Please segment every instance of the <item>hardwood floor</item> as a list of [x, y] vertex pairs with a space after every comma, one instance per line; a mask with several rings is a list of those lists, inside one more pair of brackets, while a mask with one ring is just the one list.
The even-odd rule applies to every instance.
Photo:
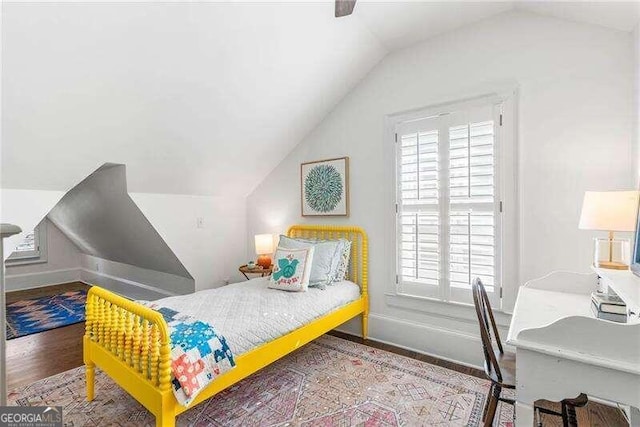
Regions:
[[[84, 322], [7, 341], [7, 381], [9, 390], [21, 387], [55, 374], [83, 365], [82, 354], [82, 337], [84, 333]], [[363, 341], [361, 338], [335, 331], [329, 334], [342, 338], [460, 372], [469, 375], [485, 378], [483, 371], [412, 351], [370, 340]], [[579, 426], [608, 427], [627, 427], [628, 423], [618, 409], [590, 401], [586, 407], [577, 409]], [[76, 282], [69, 284], [8, 293], [7, 302], [23, 299], [55, 294], [69, 290], [84, 289], [89, 287], [83, 283]], [[543, 416], [542, 422], [545, 427], [563, 426], [560, 417]], [[559, 405], [551, 402], [538, 402], [555, 410], [559, 410]]]
[[84, 323], [76, 324], [22, 337], [7, 341], [7, 385], [9, 390], [17, 388], [70, 369], [83, 365], [82, 352], [82, 337], [84, 333]]
[[[7, 388], [11, 390], [82, 365], [82, 337], [84, 333], [84, 322], [59, 328], [6, 341]], [[8, 304], [16, 301], [50, 295], [54, 295], [73, 290], [87, 290], [91, 287], [79, 281], [67, 284], [50, 286], [21, 291], [10, 292], [5, 295]]]

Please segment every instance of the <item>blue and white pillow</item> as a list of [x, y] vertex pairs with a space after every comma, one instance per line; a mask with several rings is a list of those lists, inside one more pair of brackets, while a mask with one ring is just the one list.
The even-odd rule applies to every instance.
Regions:
[[339, 240], [331, 241], [318, 241], [303, 239], [296, 239], [281, 235], [280, 238], [279, 246], [285, 248], [314, 248], [314, 252], [309, 286], [323, 288], [331, 283], [335, 280], [340, 260], [340, 255], [342, 251], [342, 244]]
[[268, 288], [297, 292], [302, 292], [306, 291], [309, 285], [309, 280], [312, 268], [314, 249], [313, 247], [296, 249], [290, 249], [278, 247], [274, 255], [274, 265], [272, 273], [269, 280]]

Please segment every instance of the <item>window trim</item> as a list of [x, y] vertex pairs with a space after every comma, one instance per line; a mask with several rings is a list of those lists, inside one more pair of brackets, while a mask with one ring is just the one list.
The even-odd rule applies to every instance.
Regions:
[[34, 239], [37, 249], [34, 251], [13, 252], [6, 258], [5, 263], [8, 266], [15, 266], [32, 264], [45, 263], [47, 262], [47, 246], [48, 248], [47, 239], [47, 227], [46, 220], [42, 220], [34, 229]]
[[[393, 249], [394, 265], [392, 271], [394, 276], [386, 292], [389, 297], [394, 296], [403, 298], [414, 297], [400, 287], [398, 256], [399, 249], [398, 218], [400, 198], [398, 192], [399, 187], [396, 136], [396, 128], [399, 124], [436, 116], [449, 109], [467, 109], [482, 105], [502, 103], [503, 126], [496, 126], [496, 179], [495, 210], [499, 215], [500, 226], [496, 230], [496, 239], [500, 239], [496, 251], [496, 269], [500, 278], [501, 288], [494, 309], [508, 312], [512, 310], [519, 283], [519, 270], [520, 249], [517, 223], [519, 223], [518, 175], [517, 100], [517, 86], [506, 86], [498, 90], [485, 92], [477, 96], [462, 98], [456, 101], [440, 103], [414, 110], [392, 114], [385, 117], [385, 140], [389, 142], [386, 146], [391, 148], [389, 152], [392, 164], [393, 196], [394, 209], [392, 218], [393, 224], [388, 235], [390, 245]], [[460, 301], [449, 301], [443, 298], [442, 286], [438, 286], [438, 295], [415, 294], [416, 298], [447, 304], [459, 305], [473, 303], [470, 298], [467, 303]], [[502, 201], [502, 212], [498, 211]]]

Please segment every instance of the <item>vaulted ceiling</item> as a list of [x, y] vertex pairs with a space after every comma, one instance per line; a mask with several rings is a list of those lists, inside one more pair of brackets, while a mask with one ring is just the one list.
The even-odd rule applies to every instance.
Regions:
[[617, 2], [613, 1], [590, 2], [570, 1], [475, 1], [451, 1], [365, 2], [357, 5], [355, 15], [364, 22], [385, 46], [392, 50], [404, 47], [506, 11], [514, 9], [552, 16], [574, 21], [599, 25], [622, 31], [632, 31], [640, 19], [640, 1]]
[[640, 19], [640, 3], [478, 2], [358, 2], [353, 16], [337, 19], [333, 17], [333, 3], [66, 3], [4, 3], [2, 17], [2, 143], [1, 186], [5, 188], [68, 190], [106, 161], [126, 164], [130, 192], [143, 192], [243, 196], [250, 192], [388, 52], [514, 8], [602, 25], [629, 32]]
[[129, 191], [190, 194], [245, 195], [278, 163], [387, 52], [360, 21], [334, 19], [332, 4], [234, 3], [117, 3], [51, 4], [3, 4], [3, 106], [2, 187], [67, 190], [105, 162], [127, 164]]

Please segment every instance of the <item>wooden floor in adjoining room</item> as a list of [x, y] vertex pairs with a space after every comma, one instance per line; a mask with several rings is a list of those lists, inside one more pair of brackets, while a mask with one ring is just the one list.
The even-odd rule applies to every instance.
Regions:
[[[7, 381], [9, 390], [16, 389], [42, 379], [82, 365], [82, 337], [84, 333], [84, 323], [80, 323], [14, 339], [7, 342]], [[363, 341], [361, 338], [339, 332], [333, 331], [332, 335], [383, 350], [402, 355], [466, 374], [486, 378], [482, 371], [412, 351], [370, 340]], [[579, 426], [608, 427], [627, 427], [628, 423], [618, 409], [590, 401], [586, 407], [577, 409]], [[85, 284], [78, 282], [67, 284], [7, 293], [7, 302], [61, 293], [65, 291], [90, 288]], [[542, 420], [545, 427], [563, 426], [560, 417], [544, 416]], [[559, 405], [544, 402], [544, 405], [559, 411]]]
[[[7, 377], [7, 388], [11, 390], [82, 365], [82, 337], [84, 333], [84, 322], [17, 338], [7, 341], [6, 347]], [[10, 292], [6, 294], [7, 304], [21, 300], [59, 294], [69, 291], [80, 290], [87, 290], [91, 287], [79, 281], [65, 284], [43, 287], [26, 290]]]

